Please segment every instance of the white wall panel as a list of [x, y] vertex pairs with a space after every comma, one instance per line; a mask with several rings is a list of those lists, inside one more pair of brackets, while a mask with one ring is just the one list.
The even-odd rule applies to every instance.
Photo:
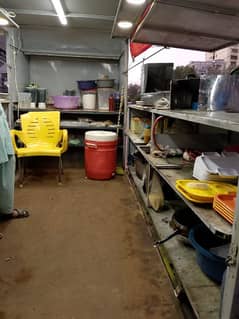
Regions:
[[119, 76], [119, 66], [117, 62], [113, 63], [106, 62], [102, 61], [94, 61], [78, 59], [62, 58], [51, 57], [31, 56], [30, 61], [30, 81], [36, 82], [42, 87], [48, 88], [48, 95], [60, 95], [67, 89], [75, 89], [78, 93], [76, 80], [94, 80], [100, 78], [104, 75], [108, 75], [109, 77], [116, 80], [116, 85], [118, 88]]
[[96, 30], [84, 29], [74, 29], [61, 27], [61, 28], [40, 27], [30, 29], [26, 28], [22, 29], [23, 47], [24, 52], [29, 53], [35, 53], [57, 55], [68, 55], [88, 57], [98, 57], [119, 58], [122, 50], [122, 40], [116, 39], [111, 39], [109, 32], [100, 32]]
[[17, 101], [17, 91], [22, 92], [25, 86], [29, 81], [29, 74], [28, 57], [23, 54], [21, 50], [21, 41], [19, 35], [19, 31], [14, 28], [8, 28], [7, 35], [7, 45], [6, 49], [7, 59], [8, 81], [9, 87], [9, 96], [12, 101]]

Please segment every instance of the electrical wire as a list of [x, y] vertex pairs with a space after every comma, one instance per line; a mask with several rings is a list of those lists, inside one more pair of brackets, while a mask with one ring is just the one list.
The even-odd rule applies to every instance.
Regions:
[[[15, 36], [13, 32], [13, 35], [11, 37], [12, 45], [11, 49], [13, 50], [13, 65], [14, 79], [15, 89], [16, 87], [17, 99], [18, 99], [19, 94], [19, 90], [17, 78], [17, 72], [16, 61], [16, 57], [19, 51], [20, 51], [21, 43], [21, 36], [19, 31], [17, 31], [18, 33], [18, 43], [16, 44], [15, 40]], [[18, 103], [17, 105], [17, 116], [18, 120], [20, 116], [20, 111]]]
[[135, 68], [137, 66], [141, 64], [145, 64], [143, 63], [148, 60], [148, 59], [152, 57], [158, 53], [164, 50], [165, 49], [170, 49], [167, 47], [163, 47], [161, 48], [149, 56], [145, 58], [144, 58], [140, 61], [132, 66], [128, 66], [130, 67], [125, 71], [122, 73], [127, 73], [131, 70]]
[[123, 86], [121, 90], [120, 103], [118, 115], [117, 124], [117, 136], [119, 135], [119, 131], [120, 125], [121, 116], [123, 108], [124, 100], [124, 88]]
[[160, 117], [157, 117], [153, 124], [152, 132], [153, 142], [157, 149], [160, 150], [161, 150], [161, 149], [157, 141], [156, 136], [156, 132], [158, 125], [158, 124], [164, 117], [162, 116], [158, 116]]
[[19, 29], [21, 27], [11, 18], [13, 18], [17, 15], [14, 12], [10, 11], [10, 12], [5, 9], [1, 7], [0, 9], [0, 13], [8, 20], [17, 28]]

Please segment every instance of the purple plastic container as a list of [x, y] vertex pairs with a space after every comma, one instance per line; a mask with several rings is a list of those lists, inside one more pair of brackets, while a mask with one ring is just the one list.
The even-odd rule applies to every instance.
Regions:
[[63, 96], [52, 96], [54, 102], [54, 106], [57, 108], [64, 109], [74, 109], [78, 108], [79, 102], [79, 96], [65, 96], [61, 95]]

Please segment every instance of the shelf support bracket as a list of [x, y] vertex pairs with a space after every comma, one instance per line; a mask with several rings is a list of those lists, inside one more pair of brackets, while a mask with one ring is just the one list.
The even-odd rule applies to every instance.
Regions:
[[230, 249], [230, 253], [226, 260], [226, 263], [228, 267], [235, 265], [237, 260], [238, 251], [238, 247], [236, 245], [232, 245]]

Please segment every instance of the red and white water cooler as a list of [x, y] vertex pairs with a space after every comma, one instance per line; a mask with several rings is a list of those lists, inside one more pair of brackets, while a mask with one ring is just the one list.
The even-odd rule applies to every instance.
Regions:
[[107, 131], [89, 131], [85, 133], [85, 166], [86, 176], [91, 179], [102, 180], [108, 179], [112, 178], [115, 174], [116, 167], [117, 147], [118, 138], [116, 133]]

